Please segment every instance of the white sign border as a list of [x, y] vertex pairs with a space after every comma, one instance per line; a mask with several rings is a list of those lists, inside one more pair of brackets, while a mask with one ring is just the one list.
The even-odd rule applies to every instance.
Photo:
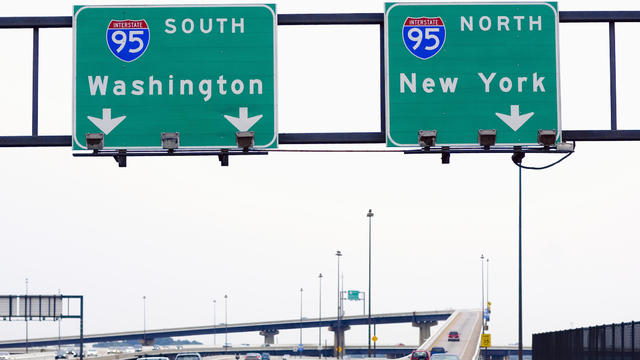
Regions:
[[[274, 109], [273, 113], [274, 117], [274, 135], [270, 142], [265, 145], [254, 146], [257, 148], [268, 148], [275, 142], [277, 148], [278, 140], [278, 110], [277, 61], [277, 10], [272, 9], [268, 4], [220, 4], [210, 5], [204, 4], [202, 5], [92, 5], [82, 6], [75, 11], [72, 20], [73, 35], [72, 36], [72, 56], [73, 60], [72, 85], [72, 151], [77, 151], [88, 150], [87, 146], [78, 140], [76, 134], [76, 43], [77, 30], [76, 17], [82, 10], [91, 8], [181, 8], [220, 7], [265, 7], [271, 12], [273, 17], [274, 43]], [[156, 147], [141, 146], [105, 147], [103, 150], [136, 149], [134, 150], [164, 150], [161, 144]], [[191, 150], [206, 149], [234, 149], [238, 146], [180, 146], [179, 149], [187, 149]], [[74, 144], [77, 144], [81, 149], [74, 149]]]
[[[389, 142], [398, 147], [419, 147], [418, 142], [411, 144], [401, 144], [392, 139], [391, 135], [390, 124], [389, 83], [390, 83], [389, 70], [389, 63], [388, 38], [389, 34], [388, 17], [389, 12], [396, 6], [421, 6], [444, 5], [535, 5], [545, 5], [549, 7], [554, 11], [555, 17], [555, 37], [556, 59], [556, 77], [557, 109], [557, 131], [556, 142], [562, 138], [561, 115], [560, 80], [559, 37], [559, 14], [557, 9], [548, 2], [488, 2], [482, 3], [448, 2], [436, 2], [430, 3], [418, 2], [414, 3], [406, 2], [393, 3], [388, 9], [385, 9], [384, 18], [385, 31], [384, 36], [385, 64], [385, 112], [386, 144], [389, 148]], [[451, 144], [443, 144], [437, 143], [436, 146], [462, 147], [473, 146], [481, 146], [477, 143], [473, 143], [461, 144], [457, 143]], [[496, 143], [496, 145], [503, 146], [529, 146], [540, 145], [537, 143]], [[432, 129], [422, 129], [426, 131]]]

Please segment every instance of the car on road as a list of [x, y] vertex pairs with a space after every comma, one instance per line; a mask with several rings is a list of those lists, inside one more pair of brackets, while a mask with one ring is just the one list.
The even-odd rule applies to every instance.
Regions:
[[411, 353], [411, 355], [410, 360], [430, 360], [429, 352], [425, 350], [416, 350]]
[[431, 350], [431, 355], [441, 353], [446, 353], [446, 351], [444, 347], [433, 347]]
[[181, 353], [177, 354], [174, 360], [202, 360], [200, 354], [196, 352], [189, 352], [187, 353]]
[[90, 349], [92, 350], [88, 350], [86, 354], [87, 357], [97, 357], [98, 355], [98, 351], [94, 349]]
[[5, 351], [1, 352], [0, 353], [0, 360], [8, 360], [10, 356], [10, 353], [8, 352], [3, 352]]
[[261, 354], [257, 353], [247, 353], [245, 356], [244, 360], [262, 360], [262, 358]]
[[268, 353], [262, 353], [261, 356], [262, 356], [262, 360], [270, 360], [270, 354]]
[[137, 359], [139, 360], [169, 360], [169, 358], [167, 357], [163, 357], [156, 356], [152, 357], [141, 357]]
[[153, 351], [157, 351], [162, 349], [161, 348], [159, 345], [153, 345]]
[[450, 331], [448, 335], [448, 341], [460, 341], [460, 336], [458, 331]]
[[457, 355], [453, 354], [434, 354], [431, 358], [431, 360], [460, 360], [460, 359]]

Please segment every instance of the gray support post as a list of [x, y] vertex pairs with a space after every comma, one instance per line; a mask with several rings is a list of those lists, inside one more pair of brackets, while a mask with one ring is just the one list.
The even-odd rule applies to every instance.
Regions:
[[[334, 332], [334, 357], [338, 357], [345, 352], [345, 331], [349, 330], [350, 326], [349, 325], [338, 327], [330, 326], [328, 330]], [[340, 349], [342, 351], [337, 351]]]
[[275, 335], [279, 334], [279, 330], [275, 329], [265, 329], [260, 331], [260, 335], [264, 336], [264, 344], [268, 344], [272, 345], [275, 344]]
[[431, 335], [430, 332], [430, 328], [433, 326], [437, 325], [437, 321], [423, 321], [419, 322], [412, 322], [412, 326], [414, 327], [418, 327], [419, 329], [419, 339], [418, 344], [420, 345], [426, 341]]

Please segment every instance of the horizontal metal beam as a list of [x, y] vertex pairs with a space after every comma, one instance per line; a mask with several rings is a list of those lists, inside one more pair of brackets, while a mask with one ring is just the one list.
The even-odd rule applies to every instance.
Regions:
[[280, 133], [278, 136], [278, 143], [281, 144], [353, 144], [376, 143], [385, 143], [385, 134], [381, 132], [346, 132], [342, 133]]
[[[331, 14], [278, 14], [278, 25], [382, 25], [384, 21], [384, 13], [333, 13]], [[640, 11], [559, 11], [560, 22], [640, 22]], [[43, 17], [0, 17], [0, 28], [49, 28], [72, 27], [72, 16], [45, 16]]]
[[0, 28], [63, 28], [72, 26], [72, 16], [49, 16], [47, 17], [0, 17]]
[[71, 135], [55, 135], [53, 136], [0, 136], [0, 147], [71, 147]]
[[278, 14], [278, 25], [379, 25], [383, 24], [384, 18], [384, 13], [334, 13], [332, 14]]
[[640, 22], [640, 11], [559, 11], [559, 18], [560, 22], [570, 23], [575, 22]]
[[640, 141], [640, 130], [562, 130], [562, 137], [564, 141]]

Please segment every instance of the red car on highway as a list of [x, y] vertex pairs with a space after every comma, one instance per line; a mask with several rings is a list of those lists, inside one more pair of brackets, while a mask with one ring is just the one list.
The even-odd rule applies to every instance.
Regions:
[[460, 339], [458, 331], [450, 331], [448, 335], [448, 341], [460, 341]]
[[429, 352], [425, 350], [416, 350], [412, 352], [410, 360], [428, 360], [430, 359]]

